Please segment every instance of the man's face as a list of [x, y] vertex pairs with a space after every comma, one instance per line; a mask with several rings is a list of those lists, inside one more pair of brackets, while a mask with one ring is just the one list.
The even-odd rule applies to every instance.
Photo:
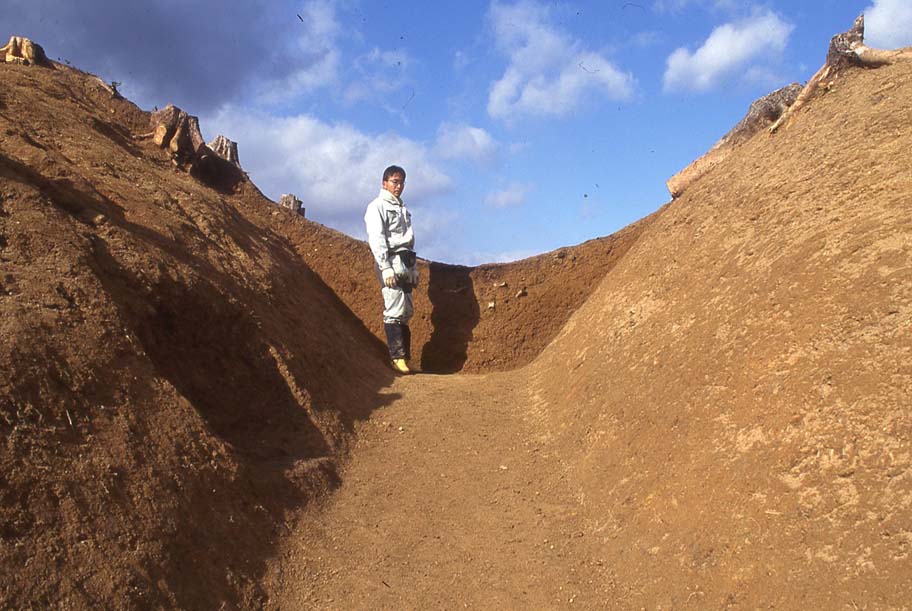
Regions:
[[388, 179], [383, 181], [383, 188], [395, 195], [396, 197], [400, 197], [405, 187], [405, 177], [401, 174], [397, 173], [391, 175]]

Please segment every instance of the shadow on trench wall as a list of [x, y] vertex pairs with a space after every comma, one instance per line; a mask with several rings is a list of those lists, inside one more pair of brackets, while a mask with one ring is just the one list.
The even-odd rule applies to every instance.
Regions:
[[[393, 371], [345, 360], [344, 355], [380, 350], [379, 343], [306, 265], [282, 250], [278, 240], [269, 240], [274, 253], [273, 282], [288, 289], [268, 300], [207, 260], [189, 253], [163, 235], [112, 216], [108, 226], [123, 229], [117, 241], [98, 236], [92, 241], [93, 264], [98, 277], [129, 329], [158, 376], [151, 388], [172, 387], [180, 399], [153, 405], [161, 411], [135, 410], [129, 434], [140, 436], [144, 428], [162, 427], [148, 447], [149, 469], [136, 473], [136, 488], [144, 492], [125, 499], [125, 507], [105, 505], [105, 520], [116, 517], [114, 532], [129, 532], [132, 539], [111, 538], [108, 549], [115, 558], [137, 538], [167, 536], [162, 545], [142, 556], [129, 556], [137, 566], [115, 574], [116, 593], [128, 591], [145, 597], [136, 608], [263, 608], [268, 598], [262, 583], [288, 515], [339, 483], [337, 459], [356, 422], [399, 397], [378, 392], [392, 383]], [[239, 245], [262, 243], [268, 234], [230, 211], [218, 217]], [[85, 608], [112, 608], [113, 594], [109, 600], [85, 602]], [[158, 265], [167, 272], [152, 280], [142, 271]], [[226, 449], [221, 463], [209, 449], [221, 445]], [[175, 472], [151, 467], [174, 464], [185, 467]], [[318, 413], [330, 414], [320, 422]]]
[[460, 371], [467, 360], [468, 346], [472, 339], [473, 330], [481, 316], [470, 273], [471, 268], [432, 262], [429, 266], [428, 275], [428, 297], [432, 307], [430, 339], [424, 344], [421, 353], [421, 366], [424, 371], [432, 373], [454, 373]]

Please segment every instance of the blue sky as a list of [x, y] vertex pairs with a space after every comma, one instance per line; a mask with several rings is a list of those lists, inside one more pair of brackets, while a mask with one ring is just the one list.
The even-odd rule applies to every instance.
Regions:
[[868, 45], [883, 48], [912, 45], [912, 4], [911, 0], [746, 1], [723, 0], [555, 1], [369, 2], [365, 0], [262, 0], [243, 2], [148, 0], [142, 3], [101, 1], [0, 0], [5, 30], [40, 42], [50, 56], [119, 83], [122, 93], [146, 110], [172, 103], [198, 116], [207, 141], [220, 133], [238, 142], [242, 165], [267, 197], [294, 192], [306, 203], [307, 217], [363, 239], [363, 210], [379, 189], [382, 169], [395, 162], [409, 171], [404, 197], [414, 216], [419, 255], [434, 260], [472, 265], [521, 258], [612, 233], [657, 209], [670, 199], [664, 181], [707, 150], [744, 115], [753, 100], [791, 82], [804, 82], [823, 64], [830, 36], [849, 28], [857, 15], [866, 13]]

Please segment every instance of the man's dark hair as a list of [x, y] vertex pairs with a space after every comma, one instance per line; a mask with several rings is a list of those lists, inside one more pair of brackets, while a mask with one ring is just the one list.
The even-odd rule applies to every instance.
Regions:
[[406, 174], [405, 170], [401, 167], [396, 165], [392, 165], [385, 169], [383, 176], [383, 181], [385, 182], [392, 176], [396, 174], [402, 174], [403, 180], [406, 178]]

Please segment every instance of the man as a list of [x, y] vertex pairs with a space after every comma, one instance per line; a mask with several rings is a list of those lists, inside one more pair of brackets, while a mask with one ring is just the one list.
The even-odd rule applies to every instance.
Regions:
[[408, 324], [413, 314], [412, 288], [417, 285], [418, 275], [414, 250], [414, 238], [410, 215], [401, 198], [405, 185], [406, 172], [402, 167], [392, 165], [383, 172], [382, 188], [378, 196], [368, 204], [364, 218], [370, 247], [374, 257], [384, 303], [383, 321], [391, 360], [394, 369], [403, 374], [411, 373], [409, 367], [411, 335]]

